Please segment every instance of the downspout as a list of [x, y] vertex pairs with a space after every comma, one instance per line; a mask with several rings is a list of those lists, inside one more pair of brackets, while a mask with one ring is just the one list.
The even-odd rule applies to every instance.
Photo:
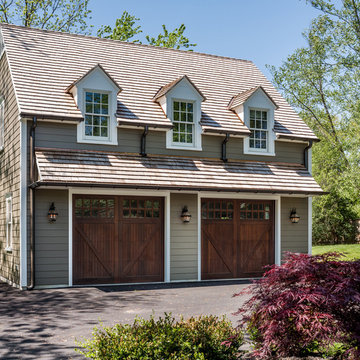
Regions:
[[147, 156], [146, 151], [146, 137], [148, 133], [148, 126], [147, 124], [144, 128], [144, 131], [141, 138], [140, 155], [144, 157], [146, 157]]
[[228, 134], [227, 132], [224, 141], [223, 139], [222, 146], [222, 152], [221, 159], [223, 162], [227, 162], [228, 160], [226, 156], [226, 145], [229, 140], [230, 136], [229, 132]]
[[308, 169], [309, 171], [309, 154], [308, 156], [309, 151], [312, 147], [313, 143], [313, 140], [309, 140], [309, 143], [307, 147], [305, 147], [304, 152], [304, 165], [307, 171]]
[[[31, 186], [30, 189], [30, 285], [26, 288], [31, 291], [35, 285], [35, 187]], [[37, 119], [34, 115], [32, 125], [30, 131], [30, 184], [34, 184], [36, 177], [35, 150], [35, 130], [37, 126]]]

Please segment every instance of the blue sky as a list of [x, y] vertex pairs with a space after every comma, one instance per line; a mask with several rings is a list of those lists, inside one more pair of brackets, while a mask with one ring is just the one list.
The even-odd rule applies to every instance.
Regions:
[[297, 48], [305, 44], [301, 33], [309, 27], [311, 20], [320, 13], [307, 4], [305, 0], [154, 0], [91, 0], [90, 4], [92, 11], [92, 22], [95, 31], [101, 24], [109, 24], [113, 26], [116, 18], [120, 17], [124, 9], [141, 19], [139, 23], [142, 27], [143, 33], [138, 36], [144, 41], [144, 34], [156, 35], [161, 32], [161, 25], [165, 24], [169, 30], [177, 27], [183, 22], [186, 26], [186, 34], [191, 41], [198, 44], [194, 51], [202, 52], [251, 60], [269, 76], [264, 64], [279, 66], [283, 60]]

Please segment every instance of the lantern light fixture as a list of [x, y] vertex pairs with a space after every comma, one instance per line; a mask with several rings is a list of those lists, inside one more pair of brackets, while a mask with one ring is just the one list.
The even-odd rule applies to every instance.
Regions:
[[300, 217], [296, 212], [296, 208], [292, 208], [290, 213], [290, 217], [289, 217], [291, 222], [294, 223], [298, 223], [300, 219]]
[[48, 216], [49, 223], [54, 223], [57, 219], [58, 214], [55, 207], [54, 202], [52, 202], [48, 212], [47, 218]]
[[191, 214], [189, 213], [188, 208], [187, 206], [184, 206], [182, 210], [181, 217], [182, 221], [185, 223], [189, 223], [191, 218]]

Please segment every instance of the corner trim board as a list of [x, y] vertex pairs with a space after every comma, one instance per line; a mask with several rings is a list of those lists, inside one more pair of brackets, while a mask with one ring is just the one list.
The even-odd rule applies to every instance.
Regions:
[[73, 213], [72, 208], [72, 197], [73, 193], [71, 189], [69, 189], [68, 194], [68, 217], [69, 225], [68, 229], [69, 233], [68, 236], [69, 240], [68, 247], [69, 245], [68, 252], [68, 284], [70, 287], [73, 286], [73, 262], [72, 264], [73, 256], [73, 238], [72, 240], [73, 232], [73, 221], [72, 217]]
[[312, 197], [309, 197], [308, 200], [308, 254], [311, 255], [312, 255]]

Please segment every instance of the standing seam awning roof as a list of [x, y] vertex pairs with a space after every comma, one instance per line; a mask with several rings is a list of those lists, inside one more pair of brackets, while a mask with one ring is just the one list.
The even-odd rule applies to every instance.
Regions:
[[278, 106], [275, 112], [275, 131], [277, 136], [302, 139], [317, 139], [315, 135], [255, 65], [250, 61], [180, 50], [176, 50], [72, 34], [28, 28], [5, 24], [0, 24], [0, 28], [12, 74], [21, 114], [35, 114], [40, 117], [78, 119], [82, 116], [71, 95], [65, 92], [68, 87], [97, 64], [101, 65], [122, 90], [118, 97], [118, 116], [120, 124], [146, 124], [168, 126], [169, 124], [160, 106], [153, 101], [153, 97], [161, 87], [186, 74], [201, 91], [207, 99], [202, 104], [201, 124], [205, 130], [243, 134], [249, 134], [249, 130], [233, 111], [228, 110], [228, 103], [235, 95], [261, 85]]
[[39, 174], [37, 185], [117, 187], [159, 189], [168, 189], [214, 191], [249, 192], [315, 195], [324, 193], [320, 187], [309, 173], [302, 165], [265, 162], [241, 161], [234, 161], [226, 163], [218, 160], [157, 156], [142, 157], [138, 155], [88, 151], [36, 148], [36, 158]]

